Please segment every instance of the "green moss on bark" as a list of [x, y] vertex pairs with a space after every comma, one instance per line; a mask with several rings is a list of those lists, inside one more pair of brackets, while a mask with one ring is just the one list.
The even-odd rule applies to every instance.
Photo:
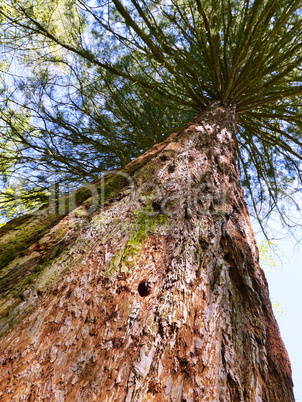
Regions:
[[133, 221], [124, 223], [130, 226], [131, 230], [129, 238], [123, 249], [117, 251], [116, 255], [110, 263], [105, 273], [107, 275], [111, 275], [119, 271], [125, 272], [134, 267], [143, 245], [143, 244], [147, 237], [154, 233], [158, 233], [162, 227], [166, 227], [169, 221], [169, 216], [162, 214], [155, 214], [150, 205], [143, 209], [133, 210]]
[[[37, 241], [51, 228], [62, 218], [57, 215], [53, 214], [51, 215], [45, 215], [40, 219], [36, 220], [32, 218], [33, 225], [31, 226], [29, 220], [27, 225], [21, 224], [20, 227], [16, 227], [9, 232], [12, 233], [8, 242], [3, 242], [3, 244], [0, 244], [0, 270], [8, 264], [15, 258]], [[16, 234], [13, 234], [12, 230], [16, 230]]]

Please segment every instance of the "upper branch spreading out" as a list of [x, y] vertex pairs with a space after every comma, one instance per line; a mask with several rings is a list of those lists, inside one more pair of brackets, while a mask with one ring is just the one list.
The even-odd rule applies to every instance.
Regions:
[[[46, 1], [22, 0], [6, 1], [0, 0], [0, 19], [2, 26], [2, 84], [0, 117], [5, 141], [11, 148], [4, 147], [0, 155], [0, 168], [7, 176], [16, 168], [37, 170], [40, 166], [50, 166], [61, 173], [57, 176], [64, 182], [95, 179], [103, 170], [123, 165], [190, 119], [214, 101], [236, 105], [238, 119], [237, 148], [242, 180], [259, 215], [259, 201], [268, 200], [268, 212], [297, 187], [301, 176], [301, 106], [302, 88], [301, 67], [302, 57], [301, 0], [244, 0], [170, 1], [146, 0], [77, 1], [65, 0]], [[14, 59], [9, 59], [8, 50], [13, 50]], [[88, 162], [84, 157], [88, 151], [92, 157]]]

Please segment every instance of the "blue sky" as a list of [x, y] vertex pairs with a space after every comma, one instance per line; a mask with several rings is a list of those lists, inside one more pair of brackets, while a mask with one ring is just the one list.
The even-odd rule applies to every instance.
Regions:
[[[296, 240], [288, 236], [281, 240], [275, 242], [279, 250], [274, 258], [277, 267], [273, 267], [268, 271], [265, 269], [266, 276], [269, 284], [270, 294], [272, 302], [279, 302], [283, 311], [282, 315], [277, 314], [276, 316], [284, 343], [288, 351], [291, 362], [293, 374], [294, 388], [296, 401], [302, 402], [302, 344], [301, 340], [302, 328], [301, 310], [302, 306], [302, 245], [298, 246]], [[263, 239], [263, 235], [259, 234], [256, 237], [258, 242]]]

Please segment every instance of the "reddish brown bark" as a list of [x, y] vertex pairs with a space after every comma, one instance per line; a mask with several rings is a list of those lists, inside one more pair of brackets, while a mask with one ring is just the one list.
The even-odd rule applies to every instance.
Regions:
[[236, 118], [235, 109], [214, 104], [183, 129], [130, 164], [114, 178], [108, 178], [106, 186], [118, 176], [122, 179], [118, 191], [110, 192], [103, 207], [89, 214], [89, 200], [64, 218], [38, 242], [23, 252], [24, 256], [10, 263], [6, 272], [21, 265], [25, 255], [35, 268], [46, 251], [50, 256], [53, 245], [64, 241], [64, 246], [31, 281], [25, 282], [26, 286], [13, 287], [2, 301], [2, 316], [3, 335], [1, 343], [1, 401], [31, 400], [72, 401], [266, 401], [277, 402], [294, 401], [289, 360], [271, 309], [266, 281], [258, 262], [258, 253], [236, 167], [234, 141]]

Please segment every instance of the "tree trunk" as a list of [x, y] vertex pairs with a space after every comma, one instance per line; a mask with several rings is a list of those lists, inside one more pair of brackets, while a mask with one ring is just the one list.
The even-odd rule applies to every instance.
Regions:
[[[273, 315], [266, 281], [259, 264], [258, 253], [236, 166], [235, 147], [236, 114], [234, 108], [214, 103], [185, 127], [118, 172], [87, 187], [93, 196], [87, 199], [85, 190], [79, 206], [67, 215], [62, 213], [60, 223], [44, 209], [40, 215], [7, 227], [4, 239], [18, 236], [48, 219], [51, 223], [24, 243], [2, 270], [0, 284], [3, 294], [1, 305], [2, 318], [1, 365], [1, 401], [151, 401], [262, 401], [281, 402], [294, 401], [289, 360]], [[100, 192], [104, 205], [96, 208], [94, 187]]]

